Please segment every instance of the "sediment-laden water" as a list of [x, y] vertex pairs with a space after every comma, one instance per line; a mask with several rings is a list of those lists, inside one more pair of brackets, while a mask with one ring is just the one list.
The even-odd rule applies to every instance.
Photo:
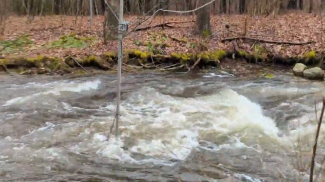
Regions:
[[[65, 79], [57, 79], [46, 77], [26, 78], [3, 76], [0, 83], [0, 181], [7, 181], [216, 181], [248, 181], [252, 182], [267, 181], [308, 181], [308, 171], [311, 149], [313, 144], [316, 127], [315, 107], [319, 117], [321, 98], [324, 82], [313, 82], [290, 76], [279, 74], [273, 79], [239, 79], [230, 75], [203, 74], [190, 77], [184, 74], [137, 74], [123, 76], [120, 130], [120, 140], [117, 142], [109, 130], [114, 119], [116, 92], [116, 75], [99, 75], [85, 78]], [[316, 168], [317, 175], [325, 153], [324, 137], [325, 129], [321, 129]]]

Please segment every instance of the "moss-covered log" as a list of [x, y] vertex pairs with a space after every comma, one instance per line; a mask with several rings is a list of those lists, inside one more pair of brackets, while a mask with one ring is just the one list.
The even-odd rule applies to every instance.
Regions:
[[[303, 63], [307, 65], [311, 65], [323, 67], [323, 59], [325, 54], [316, 53], [315, 51], [308, 52], [301, 56], [283, 57], [276, 55], [271, 55], [262, 47], [256, 45], [251, 53], [249, 53], [242, 50], [238, 50], [235, 52], [229, 52], [222, 50], [208, 51], [197, 53], [184, 53], [176, 52], [169, 55], [154, 54], [151, 52], [146, 52], [138, 50], [124, 50], [123, 57], [123, 61], [124, 65], [129, 65], [130, 68], [135, 67], [143, 69], [172, 70], [170, 66], [175, 64], [175, 68], [181, 68], [185, 71], [191, 67], [200, 59], [199, 63], [194, 66], [202, 69], [212, 67], [218, 67], [222, 62], [230, 59], [234, 59], [238, 61], [246, 61], [247, 63], [260, 64], [278, 64], [286, 66], [292, 66], [297, 63]], [[88, 70], [94, 69], [107, 71], [108, 70], [115, 70], [118, 58], [116, 52], [106, 52], [98, 56], [90, 55], [78, 59], [70, 56], [63, 58], [52, 57], [41, 55], [29, 58], [21, 57], [0, 59], [0, 71], [15, 71], [20, 74], [55, 74], [80, 73], [80, 70], [87, 71], [84, 69], [88, 68]], [[165, 67], [169, 69], [161, 69]]]

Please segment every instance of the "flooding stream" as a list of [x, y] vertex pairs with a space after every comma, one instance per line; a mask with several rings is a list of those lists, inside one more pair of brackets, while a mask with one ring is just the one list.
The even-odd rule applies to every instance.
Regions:
[[[204, 74], [189, 77], [183, 74], [146, 74], [124, 75], [121, 107], [120, 142], [115, 141], [114, 135], [110, 134], [110, 127], [114, 119], [116, 99], [116, 75], [100, 75], [83, 78], [68, 79], [43, 77], [28, 78], [3, 76], [0, 83], [0, 181], [164, 181], [223, 181], [227, 182], [244, 181], [253, 182], [272, 181], [308, 181], [308, 171], [311, 150], [316, 129], [315, 106], [319, 117], [321, 106], [321, 94], [324, 89], [324, 82], [314, 82], [279, 73], [274, 79], [240, 79], [226, 75]], [[317, 175], [325, 154], [325, 126], [321, 129], [316, 168]]]

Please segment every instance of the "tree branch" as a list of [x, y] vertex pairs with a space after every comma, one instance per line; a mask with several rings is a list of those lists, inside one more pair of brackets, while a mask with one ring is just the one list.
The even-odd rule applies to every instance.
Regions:
[[162, 27], [166, 26], [164, 27], [174, 28], [174, 26], [168, 25], [174, 23], [180, 24], [183, 23], [196, 22], [193, 20], [189, 20], [191, 21], [185, 21], [181, 22], [179, 21], [175, 21], [163, 23], [157, 25], [144, 27], [142, 28], [138, 28], [133, 31], [142, 31], [147, 30], [153, 28]]
[[310, 174], [310, 182], [313, 182], [313, 176], [315, 160], [316, 152], [317, 148], [318, 138], [323, 117], [325, 108], [325, 98], [323, 98], [323, 106], [321, 112], [321, 113], [318, 124], [315, 138], [315, 142], [313, 148], [313, 152], [311, 161]]
[[211, 1], [195, 9], [186, 11], [177, 11], [171, 10], [159, 9], [153, 13], [153, 15], [145, 19], [146, 20], [140, 23], [132, 30], [128, 32], [125, 36], [125, 37], [127, 36], [136, 29], [137, 29], [138, 26], [152, 17], [155, 17], [156, 14], [161, 11], [164, 12], [168, 12], [182, 14], [194, 12], [211, 4], [217, 0], [211, 0]]
[[283, 45], [281, 44], [296, 45], [306, 45], [315, 43], [314, 41], [302, 42], [292, 42], [278, 41], [274, 41], [258, 39], [254, 38], [244, 37], [232, 37], [234, 38], [230, 38], [222, 39], [221, 42], [223, 42], [223, 43], [228, 41], [239, 40], [253, 41], [257, 42], [273, 44], [278, 44]]

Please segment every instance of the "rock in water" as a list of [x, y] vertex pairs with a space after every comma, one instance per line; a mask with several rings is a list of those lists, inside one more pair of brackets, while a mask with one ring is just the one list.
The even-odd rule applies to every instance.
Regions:
[[321, 68], [317, 67], [313, 67], [315, 68], [305, 69], [303, 72], [303, 77], [308, 79], [317, 80], [324, 80], [324, 72]]
[[307, 67], [307, 66], [301, 63], [297, 63], [297, 65], [296, 63], [293, 69], [293, 71], [294, 75], [299, 76], [303, 76], [303, 72]]

